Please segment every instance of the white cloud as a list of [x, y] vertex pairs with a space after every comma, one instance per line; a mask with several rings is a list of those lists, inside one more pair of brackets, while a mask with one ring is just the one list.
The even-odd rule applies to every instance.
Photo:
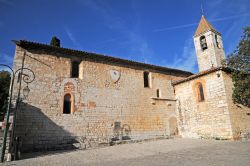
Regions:
[[81, 45], [80, 44], [76, 39], [72, 32], [70, 32], [72, 31], [67, 28], [65, 28], [65, 31], [67, 35], [71, 41], [77, 48], [77, 49], [81, 49]]
[[175, 26], [166, 27], [164, 28], [154, 29], [153, 32], [158, 32], [170, 30], [180, 29], [189, 27], [196, 26], [198, 25], [198, 21], [197, 23], [184, 24]]
[[[244, 13], [242, 14], [234, 15], [226, 17], [215, 18], [213, 19], [209, 19], [209, 22], [217, 22], [229, 20], [238, 20], [238, 21], [242, 19], [246, 18], [250, 16], [250, 13]], [[175, 26], [166, 27], [164, 28], [154, 29], [153, 32], [158, 32], [172, 30], [186, 28], [190, 27], [194, 27], [198, 25], [198, 21], [197, 23], [184, 24]], [[239, 18], [241, 19], [238, 19]]]
[[173, 62], [169, 62], [163, 61], [162, 64], [164, 66], [179, 69], [194, 72], [196, 72], [197, 61], [196, 58], [195, 49], [193, 43], [192, 37], [189, 38], [191, 39], [186, 40], [185, 44], [183, 48], [182, 53], [181, 55], [175, 55], [174, 60]]
[[239, 18], [243, 19], [248, 16], [250, 16], [250, 13], [244, 13], [242, 14], [234, 15], [226, 17], [217, 18], [209, 20], [211, 21], [209, 22], [217, 22], [222, 21], [235, 19]]
[[132, 58], [135, 59], [145, 63], [150, 63], [153, 52], [153, 51], [149, 46], [146, 40], [145, 40], [140, 36], [137, 33], [133, 32], [128, 32], [128, 46], [127, 44], [129, 51], [129, 56], [138, 56]]
[[[115, 48], [117, 49], [126, 47], [126, 50], [128, 50], [128, 54], [126, 58], [144, 62], [145, 63], [150, 63], [150, 60], [153, 53], [153, 51], [148, 44], [148, 43], [142, 36], [137, 33], [136, 32], [136, 28], [139, 28], [140, 19], [139, 19], [138, 15], [134, 1], [131, 1], [131, 7], [136, 20], [133, 27], [127, 27], [126, 24], [125, 20], [118, 16], [112, 14], [113, 9], [109, 7], [107, 3], [102, 3], [102, 1], [96, 1], [90, 0], [80, 1], [78, 0], [81, 4], [98, 13], [106, 27], [111, 28], [109, 29], [115, 30], [122, 34], [120, 38], [123, 38], [123, 42], [118, 43], [117, 37], [116, 39], [118, 47]], [[105, 43], [109, 43], [109, 40], [108, 42]]]

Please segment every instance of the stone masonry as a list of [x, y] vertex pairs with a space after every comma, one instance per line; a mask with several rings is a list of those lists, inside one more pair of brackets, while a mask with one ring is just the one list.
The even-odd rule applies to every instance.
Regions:
[[[100, 144], [106, 144], [115, 139], [125, 138], [128, 139], [146, 139], [170, 136], [170, 122], [171, 118], [176, 120], [174, 90], [172, 85], [172, 81], [185, 76], [178, 73], [165, 74], [145, 69], [150, 72], [151, 83], [151, 87], [147, 88], [143, 87], [143, 74], [144, 70], [90, 61], [82, 58], [79, 68], [79, 78], [70, 78], [72, 59], [76, 58], [63, 55], [58, 56], [27, 50], [17, 46], [16, 51], [14, 65], [14, 69], [19, 68], [25, 51], [26, 52], [25, 63], [25, 67], [32, 69], [36, 75], [35, 81], [28, 85], [30, 89], [30, 93], [28, 98], [17, 113], [16, 130], [16, 135], [21, 137], [22, 145], [22, 151], [36, 151], [52, 149], [69, 148], [73, 145], [77, 145], [77, 148], [86, 148]], [[69, 93], [72, 95], [73, 107], [71, 114], [63, 114], [63, 105], [64, 95]], [[120, 79], [114, 83], [109, 72], [114, 70], [120, 72]], [[160, 89], [161, 93], [161, 98], [156, 98], [156, 89]], [[172, 134], [178, 134], [173, 132], [177, 127], [173, 120]]]
[[[232, 139], [236, 140], [244, 138], [249, 138], [250, 128], [250, 108], [245, 107], [241, 105], [234, 104], [232, 98], [233, 86], [231, 77], [229, 73], [219, 69], [207, 74], [193, 79], [185, 82], [174, 84], [175, 92], [177, 99], [176, 105], [177, 109], [178, 117], [178, 122], [180, 130], [180, 134], [184, 137], [199, 138]], [[198, 101], [197, 96], [199, 92], [197, 90], [197, 83], [201, 83], [203, 86], [205, 101]]]
[[[219, 71], [207, 75], [181, 84], [175, 85], [176, 96], [178, 100], [177, 105], [178, 114], [179, 118], [180, 132], [183, 137], [194, 137], [213, 138], [217, 138], [228, 139], [232, 138], [232, 129], [227, 101], [226, 91], [224, 83], [224, 78], [221, 76], [223, 72]], [[193, 96], [197, 96], [196, 85], [198, 83], [202, 83], [204, 92], [205, 101], [200, 102]], [[220, 77], [217, 76], [218, 73]]]

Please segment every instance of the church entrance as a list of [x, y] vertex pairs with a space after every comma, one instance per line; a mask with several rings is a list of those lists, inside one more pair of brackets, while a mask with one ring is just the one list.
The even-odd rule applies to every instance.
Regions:
[[175, 117], [171, 117], [169, 120], [169, 124], [170, 136], [177, 136], [178, 135], [178, 131], [177, 118]]

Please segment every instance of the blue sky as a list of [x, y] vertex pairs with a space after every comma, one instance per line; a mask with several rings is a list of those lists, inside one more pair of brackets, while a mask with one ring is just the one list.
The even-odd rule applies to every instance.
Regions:
[[0, 0], [0, 63], [12, 64], [15, 48], [11, 40], [17, 40], [22, 39], [44, 43], [49, 43], [52, 36], [55, 35], [61, 40], [61, 46], [63, 47], [88, 51], [157, 65], [181, 69], [191, 71], [197, 73], [197, 65], [192, 37], [198, 25], [201, 15], [201, 2], [203, 5], [205, 16], [222, 35], [226, 54], [231, 53], [236, 47], [242, 33], [242, 28], [250, 25], [250, 0], [67, 0]]

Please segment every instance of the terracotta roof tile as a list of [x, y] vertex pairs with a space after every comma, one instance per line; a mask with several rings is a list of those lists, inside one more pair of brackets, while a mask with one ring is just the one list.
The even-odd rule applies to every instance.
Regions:
[[41, 51], [54, 55], [58, 56], [62, 55], [69, 56], [75, 56], [83, 58], [87, 60], [90, 60], [98, 62], [103, 62], [115, 64], [119, 64], [125, 66], [132, 66], [136, 68], [145, 69], [149, 69], [165, 73], [178, 73], [183, 75], [184, 76], [189, 76], [193, 74], [193, 73], [186, 71], [165, 67], [148, 64], [140, 62], [133, 61], [105, 55], [102, 54], [92, 53], [84, 51], [70, 49], [66, 48], [58, 47], [40, 43], [23, 40], [18, 40], [20, 41], [13, 40], [14, 43], [19, 46], [23, 48], [28, 50]]
[[232, 70], [230, 68], [226, 67], [215, 67], [211, 68], [211, 69], [200, 72], [198, 74], [192, 75], [188, 77], [174, 81], [175, 82], [172, 82], [173, 85], [177, 85], [181, 83], [186, 82], [190, 80], [192, 80], [199, 77], [212, 73], [216, 71], [222, 70], [230, 73]]
[[210, 30], [218, 33], [214, 27], [208, 22], [204, 16], [203, 14], [202, 16], [197, 29], [194, 36], [197, 36], [205, 32], [210, 31]]

